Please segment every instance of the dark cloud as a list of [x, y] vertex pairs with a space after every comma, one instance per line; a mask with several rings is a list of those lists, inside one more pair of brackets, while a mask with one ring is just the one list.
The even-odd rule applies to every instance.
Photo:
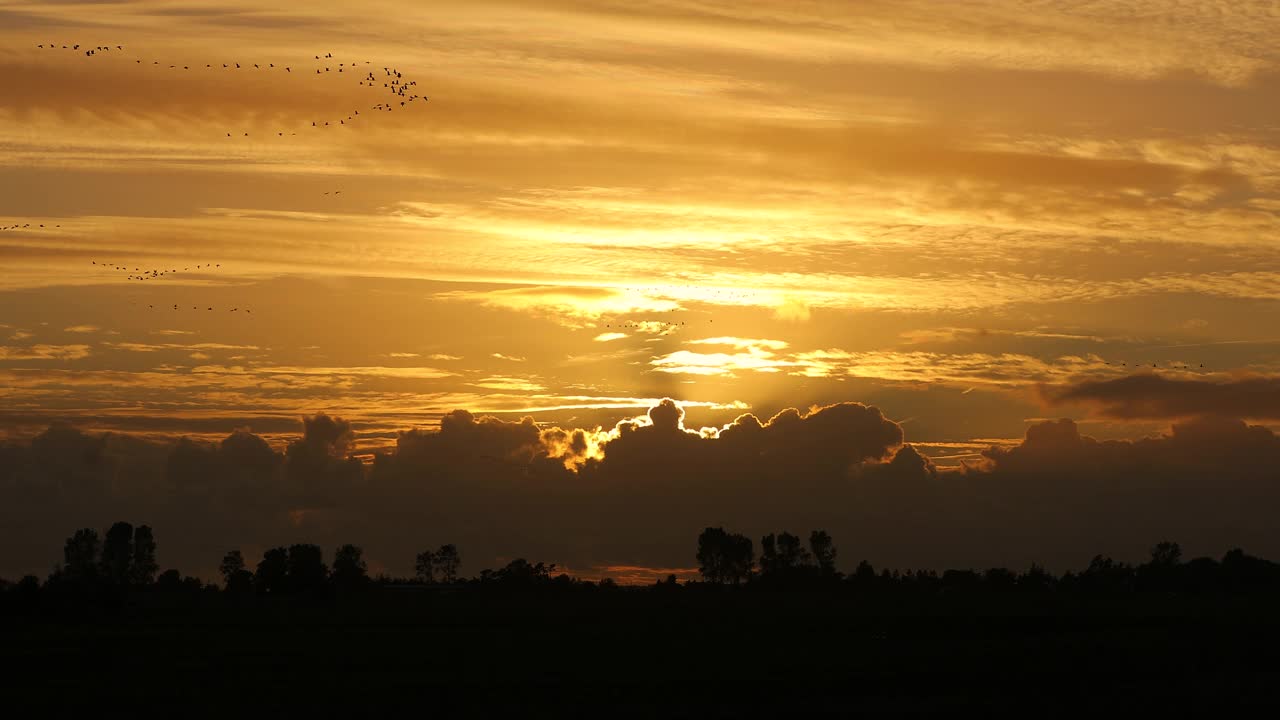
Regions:
[[1222, 381], [1191, 379], [1176, 379], [1153, 374], [1142, 374], [1111, 380], [1085, 381], [1065, 386], [1047, 386], [1041, 389], [1042, 396], [1050, 405], [1085, 404], [1104, 416], [1127, 420], [1174, 419], [1205, 415], [1216, 415], [1264, 420], [1280, 420], [1280, 377], [1249, 377]]
[[60, 424], [28, 442], [0, 447], [0, 575], [48, 571], [66, 534], [83, 525], [102, 527], [119, 518], [155, 526], [164, 564], [210, 575], [223, 550], [239, 546], [252, 558], [266, 547], [289, 542], [360, 543], [376, 568], [407, 574], [415, 552], [447, 541], [463, 547], [468, 572], [520, 555], [582, 567], [610, 565], [688, 567], [699, 529], [720, 524], [757, 537], [771, 531], [825, 528], [837, 539], [843, 558], [904, 567], [1027, 565], [1034, 560], [1058, 568], [1081, 565], [1097, 551], [1135, 560], [1155, 541], [1172, 537], [1194, 552], [1220, 553], [1236, 544], [1263, 555], [1280, 553], [1271, 511], [1280, 497], [1275, 468], [1280, 467], [1280, 437], [1243, 421], [1208, 417], [1174, 425], [1167, 434], [1135, 441], [1101, 441], [1082, 435], [1071, 420], [1038, 423], [1018, 446], [991, 449], [961, 472], [940, 470], [910, 445], [904, 445], [902, 428], [868, 405], [844, 403], [802, 411], [789, 408], [765, 421], [747, 413], [721, 429], [688, 430], [684, 408], [665, 400], [642, 418], [605, 429], [540, 427], [532, 418], [508, 421], [459, 410], [445, 415], [438, 430], [401, 432], [394, 447], [361, 466], [349, 422], [323, 414], [305, 419], [301, 434], [280, 453], [257, 435], [237, 430], [218, 442], [149, 442], [122, 434], [92, 435]]

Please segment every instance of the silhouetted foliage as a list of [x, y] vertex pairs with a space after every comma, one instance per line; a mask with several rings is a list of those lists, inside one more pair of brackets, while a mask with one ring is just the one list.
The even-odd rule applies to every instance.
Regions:
[[349, 591], [363, 587], [369, 580], [366, 563], [363, 559], [363, 549], [349, 543], [338, 548], [335, 552], [332, 574], [332, 579], [335, 586], [343, 590]]
[[62, 568], [62, 575], [67, 580], [80, 583], [89, 583], [95, 581], [98, 577], [100, 546], [98, 533], [89, 527], [77, 531], [72, 537], [68, 538], [64, 546], [64, 564]]
[[423, 551], [416, 556], [415, 565], [415, 575], [418, 580], [425, 583], [434, 583], [436, 578], [435, 571], [435, 559], [433, 551]]
[[456, 546], [452, 544], [444, 544], [433, 555], [432, 560], [434, 571], [434, 575], [441, 583], [452, 584], [458, 582], [458, 574], [461, 563], [461, 558]]
[[[1055, 576], [1036, 564], [1021, 573], [998, 567], [979, 570], [970, 568], [881, 570], [862, 560], [847, 577], [835, 567], [836, 549], [831, 535], [821, 530], [811, 531], [807, 549], [799, 536], [786, 532], [762, 536], [758, 575], [751, 540], [716, 526], [699, 534], [697, 556], [704, 583], [681, 584], [673, 573], [650, 586], [654, 591], [684, 593], [715, 585], [736, 586], [749, 595], [754, 590], [841, 593], [895, 600], [944, 598], [964, 605], [968, 598], [1004, 596], [1012, 602], [1036, 604], [1081, 594], [1120, 604], [1125, 597], [1145, 598], [1265, 593], [1280, 593], [1280, 565], [1233, 548], [1218, 561], [1204, 556], [1184, 561], [1179, 545], [1165, 541], [1152, 547], [1150, 560], [1136, 567], [1096, 554], [1084, 569]], [[30, 576], [17, 583], [0, 583], [0, 595], [8, 607], [35, 607], [47, 601], [74, 606], [92, 602], [119, 608], [145, 594], [179, 604], [224, 594], [243, 607], [258, 602], [254, 595], [281, 598], [273, 603], [306, 596], [312, 602], [360, 588], [359, 601], [410, 588], [466, 593], [478, 588], [585, 592], [628, 591], [609, 577], [591, 583], [558, 572], [556, 564], [518, 558], [497, 569], [483, 569], [474, 580], [464, 584], [458, 576], [460, 553], [451, 543], [416, 556], [416, 581], [369, 577], [362, 549], [349, 543], [336, 548], [331, 572], [318, 545], [303, 544], [267, 549], [252, 573], [239, 550], [227, 551], [218, 567], [224, 582], [222, 590], [171, 568], [158, 576], [153, 585], [139, 580], [154, 574], [155, 541], [148, 527], [118, 521], [109, 528], [102, 543], [94, 529], [82, 528], [64, 542], [63, 562], [43, 586]]]
[[709, 582], [738, 585], [746, 581], [751, 577], [754, 567], [754, 550], [750, 539], [743, 535], [728, 533], [721, 527], [705, 529], [698, 538], [698, 549], [697, 558], [702, 576]]
[[281, 594], [286, 592], [286, 580], [289, 569], [289, 554], [287, 549], [282, 547], [265, 550], [262, 560], [258, 563], [254, 577], [254, 586], [260, 594]]
[[762, 550], [759, 564], [761, 577], [773, 580], [788, 580], [793, 581], [810, 574], [815, 568], [811, 554], [802, 546], [800, 538], [787, 532], [783, 532], [777, 535], [772, 534], [762, 537]]
[[287, 570], [285, 585], [288, 592], [296, 594], [316, 594], [324, 591], [328, 577], [328, 570], [324, 562], [321, 547], [313, 544], [294, 544], [289, 547], [287, 558]]
[[483, 570], [479, 578], [482, 584], [495, 584], [510, 587], [529, 587], [549, 583], [556, 568], [555, 564], [545, 564], [541, 562], [533, 564], [523, 558], [517, 558], [498, 570]]
[[239, 549], [227, 552], [220, 564], [219, 570], [224, 580], [224, 586], [227, 591], [238, 594], [245, 594], [253, 589], [253, 574], [247, 568], [241, 552]]
[[133, 557], [130, 569], [130, 581], [137, 586], [148, 585], [152, 583], [159, 568], [156, 559], [156, 542], [151, 528], [146, 525], [140, 525], [133, 532]]
[[809, 542], [810, 550], [820, 572], [823, 576], [830, 577], [837, 575], [836, 562], [838, 552], [829, 533], [824, 530], [813, 530], [810, 535]]
[[117, 585], [123, 585], [129, 582], [131, 565], [133, 558], [133, 541], [134, 527], [128, 522], [117, 522], [107, 531], [102, 546], [101, 569], [103, 578], [108, 582]]

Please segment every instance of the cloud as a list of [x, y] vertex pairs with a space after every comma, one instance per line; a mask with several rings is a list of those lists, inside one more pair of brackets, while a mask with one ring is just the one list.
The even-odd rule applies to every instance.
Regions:
[[184, 344], [174, 343], [154, 344], [130, 342], [105, 342], [104, 345], [129, 352], [155, 352], [165, 350], [195, 351], [204, 350], [259, 350], [259, 346], [249, 345], [240, 345], [217, 343], [200, 343]]
[[438, 294], [441, 299], [476, 302], [489, 307], [530, 312], [547, 315], [573, 325], [577, 322], [596, 319], [604, 315], [621, 315], [638, 312], [668, 312], [678, 308], [678, 304], [671, 300], [639, 291], [608, 287], [578, 286], [536, 286], [483, 291], [452, 291]]
[[305, 416], [300, 433], [273, 445], [242, 429], [211, 443], [188, 440], [151, 441], [124, 433], [92, 434], [56, 424], [30, 441], [0, 446], [0, 575], [40, 570], [57, 557], [62, 537], [81, 525], [104, 526], [115, 519], [145, 517], [161, 538], [161, 563], [208, 575], [229, 546], [250, 550], [287, 542], [358, 543], [390, 570], [407, 574], [416, 551], [447, 541], [461, 544], [471, 573], [504, 557], [529, 556], [574, 567], [686, 568], [700, 528], [722, 524], [757, 537], [766, 532], [828, 529], [850, 564], [861, 558], [898, 567], [1080, 565], [1097, 551], [1135, 560], [1157, 539], [1175, 538], [1191, 552], [1221, 552], [1236, 544], [1267, 555], [1280, 551], [1271, 511], [1280, 495], [1273, 473], [1280, 460], [1280, 438], [1267, 429], [1216, 417], [1175, 424], [1167, 434], [1130, 441], [1101, 441], [1082, 435], [1070, 420], [1033, 423], [1022, 440], [988, 448], [958, 471], [935, 467], [878, 409], [853, 402], [777, 413], [764, 422], [748, 413], [723, 426], [691, 429], [686, 407], [666, 399], [642, 415], [608, 428], [543, 427], [529, 417], [510, 421], [460, 410], [442, 415], [438, 430], [404, 430], [366, 466], [354, 456], [361, 448], [352, 422], [326, 414]]
[[89, 345], [80, 344], [60, 345], [39, 344], [26, 347], [20, 347], [0, 346], [0, 360], [76, 360], [88, 357], [92, 354]]
[[592, 341], [599, 342], [607, 342], [624, 338], [629, 337], [626, 333], [609, 332], [607, 333], [602, 333], [594, 337]]
[[705, 339], [689, 340], [684, 344], [695, 345], [727, 345], [739, 349], [764, 348], [770, 350], [784, 350], [790, 345], [786, 342], [779, 340], [759, 339], [730, 337], [714, 337]]
[[735, 371], [748, 371], [774, 373], [801, 365], [796, 361], [779, 358], [775, 351], [785, 349], [789, 344], [779, 340], [756, 339], [729, 337], [715, 337], [704, 339], [685, 341], [689, 345], [723, 345], [742, 351], [734, 353], [707, 353], [679, 350], [651, 359], [650, 364], [659, 372], [677, 374], [733, 376]]
[[528, 392], [538, 392], [546, 389], [544, 385], [524, 378], [503, 377], [499, 376], [486, 378], [470, 383], [474, 386], [489, 389]]
[[502, 360], [514, 362], [525, 362], [527, 359], [523, 357], [513, 356], [496, 352], [491, 354], [491, 357]]
[[96, 333], [101, 329], [93, 325], [77, 325], [75, 326], [67, 327], [63, 329], [64, 332], [85, 334]]
[[1280, 377], [1265, 376], [1218, 380], [1171, 377], [1154, 374], [1142, 374], [1107, 380], [1088, 380], [1066, 385], [1041, 386], [1041, 397], [1050, 406], [1078, 404], [1088, 407], [1101, 416], [1123, 420], [1166, 420], [1211, 415], [1267, 420], [1280, 420]]

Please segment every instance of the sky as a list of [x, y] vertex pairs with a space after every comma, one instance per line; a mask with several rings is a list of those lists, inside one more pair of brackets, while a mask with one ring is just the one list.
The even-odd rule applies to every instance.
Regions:
[[[243, 2], [0, 0], [0, 434], [8, 448], [5, 493], [49, 480], [34, 441], [88, 443], [122, 466], [65, 472], [109, 475], [122, 513], [171, 486], [174, 447], [214, 452], [232, 438], [260, 438], [279, 472], [301, 481], [291, 446], [361, 466], [351, 482], [369, 484], [404, 451], [406, 432], [442, 437], [442, 419], [463, 410], [481, 427], [526, 429], [521, 467], [488, 467], [486, 480], [550, 461], [558, 484], [634, 476], [618, 422], [658, 428], [649, 411], [668, 397], [685, 413], [677, 426], [711, 446], [743, 416], [826, 417], [821, 409], [870, 406], [895, 429], [876, 453], [812, 471], [842, 484], [909, 460], [930, 478], [1013, 477], [1033, 455], [1059, 474], [1061, 454], [1034, 455], [1034, 432], [1072, 421], [1060, 444], [1098, 442], [1106, 477], [1126, 453], [1182, 452], [1218, 432], [1240, 440], [1249, 467], [1274, 450], [1259, 434], [1280, 428], [1280, 303], [1280, 11], [1270, 2], [818, 1], [619, 0], [306, 2], [269, 7]], [[716, 521], [713, 502], [650, 548], [605, 523], [550, 544], [539, 525], [476, 536], [475, 563], [540, 548], [574, 567], [687, 567], [678, 534]], [[72, 519], [104, 526], [62, 482], [20, 561], [0, 560], [0, 573], [47, 567]], [[381, 509], [363, 508], [365, 523], [313, 526], [315, 497], [273, 499], [247, 543], [373, 527]], [[1030, 562], [1007, 536], [956, 555], [956, 562]], [[885, 560], [932, 563], [886, 529], [878, 542]], [[117, 476], [134, 461], [163, 489], [128, 495]], [[1207, 553], [1234, 542], [1272, 540], [1220, 525], [1200, 542]], [[383, 539], [388, 569], [408, 564], [400, 536]], [[731, 475], [739, 456], [679, 471]], [[1204, 524], [1173, 514], [1163, 530], [1205, 531]], [[597, 519], [624, 494], [582, 501]], [[221, 525], [207, 530], [210, 545], [239, 542]], [[1118, 555], [1160, 538], [1116, 539]], [[318, 412], [342, 431], [317, 437]], [[215, 564], [194, 547], [176, 561]], [[1161, 487], [1154, 459], [1138, 473]], [[838, 446], [866, 441], [853, 426]], [[697, 494], [673, 485], [665, 502]]]

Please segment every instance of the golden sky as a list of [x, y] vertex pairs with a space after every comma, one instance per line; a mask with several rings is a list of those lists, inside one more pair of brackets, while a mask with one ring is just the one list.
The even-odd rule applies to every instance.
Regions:
[[[61, 418], [87, 428], [218, 438], [239, 427], [271, 437], [296, 434], [299, 417], [325, 409], [353, 421], [359, 451], [388, 446], [405, 427], [435, 427], [454, 408], [586, 429], [641, 414], [663, 396], [682, 401], [691, 427], [723, 425], [747, 409], [766, 419], [779, 409], [853, 400], [876, 405], [943, 466], [1048, 417], [1073, 416], [1095, 436], [1136, 437], [1205, 407], [1178, 398], [1237, 392], [1236, 416], [1279, 422], [1240, 382], [1272, 387], [1280, 300], [1280, 10], [1271, 2], [817, 1], [622, 0], [297, 2], [271, 8], [236, 1], [0, 2], [0, 353], [0, 428], [11, 437], [31, 436]], [[390, 98], [388, 67], [427, 100], [375, 110]], [[133, 268], [178, 270], [146, 281], [129, 280]]]

